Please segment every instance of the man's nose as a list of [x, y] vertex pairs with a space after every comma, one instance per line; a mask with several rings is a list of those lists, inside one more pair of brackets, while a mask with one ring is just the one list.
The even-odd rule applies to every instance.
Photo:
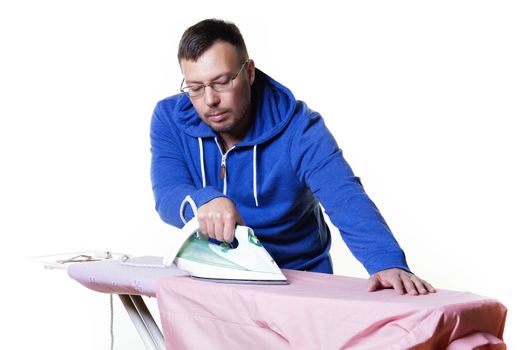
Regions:
[[204, 98], [206, 105], [211, 106], [217, 105], [220, 101], [219, 93], [214, 90], [211, 86], [206, 86], [204, 89]]

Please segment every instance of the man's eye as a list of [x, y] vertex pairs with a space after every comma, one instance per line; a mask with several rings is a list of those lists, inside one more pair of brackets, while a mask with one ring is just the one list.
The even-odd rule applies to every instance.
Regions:
[[188, 89], [189, 90], [192, 92], [198, 92], [202, 91], [203, 87], [202, 85], [196, 85], [194, 86], [189, 86]]

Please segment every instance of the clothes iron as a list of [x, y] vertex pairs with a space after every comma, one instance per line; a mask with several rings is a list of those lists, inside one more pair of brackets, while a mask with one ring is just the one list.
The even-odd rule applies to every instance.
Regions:
[[288, 284], [288, 281], [275, 262], [259, 241], [251, 228], [238, 225], [235, 230], [235, 235], [238, 245], [234, 248], [227, 243], [217, 244], [208, 240], [208, 236], [200, 231], [197, 219], [193, 217], [182, 229], [180, 233], [175, 235], [176, 243], [170, 254], [163, 259], [164, 265], [170, 266], [174, 263], [178, 268], [188, 271], [193, 278], [228, 283], [257, 284]]

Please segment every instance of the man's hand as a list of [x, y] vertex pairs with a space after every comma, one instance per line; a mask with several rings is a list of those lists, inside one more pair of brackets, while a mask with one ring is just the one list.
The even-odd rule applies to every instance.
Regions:
[[233, 242], [235, 226], [237, 223], [243, 225], [243, 221], [237, 209], [234, 204], [230, 199], [223, 197], [218, 197], [201, 206], [198, 210], [197, 214], [200, 230], [211, 238], [221, 241]]
[[411, 295], [418, 295], [422, 294], [435, 293], [436, 291], [432, 285], [413, 274], [397, 268], [393, 268], [377, 272], [369, 278], [368, 290], [369, 292], [384, 288], [392, 288], [400, 295], [407, 293]]

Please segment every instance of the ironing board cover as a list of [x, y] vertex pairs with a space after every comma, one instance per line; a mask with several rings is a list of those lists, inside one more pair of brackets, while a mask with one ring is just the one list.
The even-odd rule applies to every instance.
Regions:
[[174, 266], [167, 267], [163, 266], [161, 257], [147, 256], [135, 257], [124, 260], [120, 259], [98, 261], [74, 264], [68, 267], [68, 272], [69, 276], [86, 287], [95, 291], [106, 293], [134, 295], [143, 295], [155, 297], [155, 291], [156, 285], [159, 279], [164, 277], [187, 276], [187, 272], [178, 269]]
[[507, 349], [502, 339], [506, 312], [506, 308], [496, 300], [464, 292], [441, 290], [434, 294], [423, 296], [399, 296], [392, 290], [366, 292], [367, 279], [362, 279], [299, 271], [283, 270], [289, 281], [289, 285], [270, 286], [266, 285], [233, 285], [199, 281], [188, 278], [162, 278], [157, 285], [156, 292], [167, 349], [270, 349], [274, 350], [283, 349], [446, 349], [450, 350], [469, 349]]

